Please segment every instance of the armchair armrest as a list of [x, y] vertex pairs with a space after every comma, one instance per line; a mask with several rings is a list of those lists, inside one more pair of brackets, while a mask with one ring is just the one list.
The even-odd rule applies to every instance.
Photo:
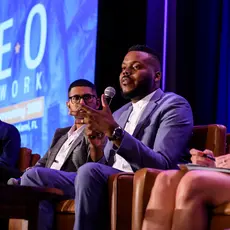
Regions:
[[29, 167], [34, 166], [39, 159], [40, 159], [40, 155], [38, 154], [32, 154], [32, 150], [28, 148], [24, 147], [21, 147], [20, 152], [19, 158], [17, 164], [17, 166], [20, 171], [21, 172], [25, 172], [23, 171]]
[[19, 170], [22, 172], [27, 168], [30, 166], [31, 158], [31, 154], [32, 150], [28, 148], [24, 147], [23, 146], [20, 150], [20, 153], [18, 163], [17, 165]]
[[132, 173], [119, 173], [113, 175], [109, 177], [109, 184], [108, 182], [109, 190], [109, 202], [110, 206], [111, 222], [111, 230], [130, 230], [131, 228], [131, 220], [132, 214], [131, 216], [132, 208], [132, 202], [133, 182], [133, 178], [134, 174]]
[[31, 167], [35, 165], [41, 157], [39, 156], [41, 155], [34, 153], [36, 154], [32, 154], [31, 156], [31, 160], [30, 165]]
[[157, 175], [163, 170], [159, 170], [150, 168], [145, 168], [140, 170], [139, 170], [135, 173], [134, 178], [133, 187], [133, 191], [132, 212], [132, 230], [141, 230], [145, 211], [146, 208], [149, 200], [152, 188], [155, 182]]

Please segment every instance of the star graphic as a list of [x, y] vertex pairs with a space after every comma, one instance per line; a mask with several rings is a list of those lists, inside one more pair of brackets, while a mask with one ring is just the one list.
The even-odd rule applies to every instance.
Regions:
[[14, 50], [15, 48], [15, 52], [17, 55], [20, 51], [20, 47], [21, 48], [20, 44], [17, 42], [15, 47]]

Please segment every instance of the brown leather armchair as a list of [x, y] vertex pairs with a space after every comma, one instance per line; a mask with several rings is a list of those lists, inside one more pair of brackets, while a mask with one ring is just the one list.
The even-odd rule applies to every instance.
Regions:
[[[132, 219], [132, 230], [141, 230], [144, 214], [150, 196], [151, 190], [154, 184], [156, 176], [160, 172], [152, 169], [142, 169], [135, 173], [133, 188], [134, 186], [133, 196]], [[213, 151], [215, 156], [217, 156], [225, 154], [226, 144], [226, 127], [221, 125], [209, 125], [205, 126], [195, 126], [193, 131], [193, 135], [191, 139], [190, 146], [191, 148], [204, 149], [209, 149]], [[227, 206], [218, 207], [218, 209], [213, 211], [217, 215], [225, 213], [225, 214], [230, 213], [230, 205], [225, 205]], [[220, 220], [219, 216], [214, 221], [218, 226]], [[211, 230], [217, 230], [217, 228], [213, 228]], [[219, 229], [225, 229], [223, 228], [218, 228]], [[230, 217], [229, 222], [230, 224]]]
[[[160, 170], [153, 169], [149, 169], [145, 168], [138, 171], [134, 174], [121, 173], [114, 176], [110, 178], [109, 183], [109, 190], [111, 208], [111, 230], [121, 230], [125, 229], [140, 230], [142, 223], [145, 210], [150, 196], [151, 190], [154, 184], [155, 179]], [[213, 151], [216, 156], [220, 155], [225, 153], [225, 142], [226, 128], [221, 125], [217, 125], [213, 125], [199, 126], [195, 126], [193, 130], [193, 135], [190, 142], [190, 147], [200, 149], [209, 149]], [[121, 207], [125, 206], [126, 210], [130, 210], [129, 204], [132, 198], [132, 212], [128, 211], [124, 212]], [[125, 180], [129, 180], [129, 182], [125, 184]], [[122, 179], [122, 183], [119, 181]], [[126, 194], [129, 193], [129, 196]]]
[[19, 159], [17, 165], [18, 168], [22, 173], [26, 168], [34, 166], [39, 159], [40, 159], [40, 155], [38, 154], [32, 154], [32, 150], [28, 148], [24, 147], [23, 146], [20, 150], [20, 154]]

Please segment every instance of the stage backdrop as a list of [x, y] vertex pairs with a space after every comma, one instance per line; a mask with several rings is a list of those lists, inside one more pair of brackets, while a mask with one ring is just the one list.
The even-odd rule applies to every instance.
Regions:
[[79, 78], [84, 78], [94, 82], [97, 25], [97, 10], [98, 4], [97, 0], [22, 0], [18, 1], [12, 0], [2, 0], [0, 10], [0, 119], [16, 126], [20, 132], [23, 146], [30, 148], [35, 152], [43, 156], [47, 150], [51, 142], [55, 129], [59, 127], [64, 127], [73, 124], [73, 118], [67, 115], [66, 101], [68, 97], [67, 92], [68, 87], [71, 82]]

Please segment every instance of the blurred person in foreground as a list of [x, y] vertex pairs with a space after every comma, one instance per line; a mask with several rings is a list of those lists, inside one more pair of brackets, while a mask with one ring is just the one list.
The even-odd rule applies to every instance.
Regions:
[[[142, 230], [166, 230], [173, 229], [200, 230], [209, 229], [209, 222], [210, 224], [209, 214], [212, 208], [230, 201], [230, 175], [226, 173], [202, 170], [193, 170], [188, 172], [175, 170], [170, 170], [168, 171], [163, 171], [157, 176], [146, 211], [144, 220]], [[207, 158], [207, 154], [214, 156], [211, 150], [200, 151], [193, 148], [190, 152], [192, 157], [191, 156], [192, 163], [208, 167], [230, 168], [230, 154], [215, 157], [215, 161]], [[167, 200], [165, 197], [163, 194], [167, 194]]]
[[[6, 185], [8, 180], [13, 177], [13, 178], [17, 178], [21, 176], [22, 174], [17, 167], [17, 164], [19, 159], [21, 143], [21, 140], [19, 132], [16, 127], [0, 120], [0, 185]], [[0, 219], [0, 223], [1, 229], [8, 229], [8, 220], [6, 220]], [[1, 196], [1, 192], [0, 190], [0, 194]]]
[[21, 140], [19, 132], [16, 127], [0, 120], [0, 184], [7, 184], [8, 179], [12, 177], [20, 177], [22, 173], [18, 170], [17, 165], [19, 158], [21, 144]]

